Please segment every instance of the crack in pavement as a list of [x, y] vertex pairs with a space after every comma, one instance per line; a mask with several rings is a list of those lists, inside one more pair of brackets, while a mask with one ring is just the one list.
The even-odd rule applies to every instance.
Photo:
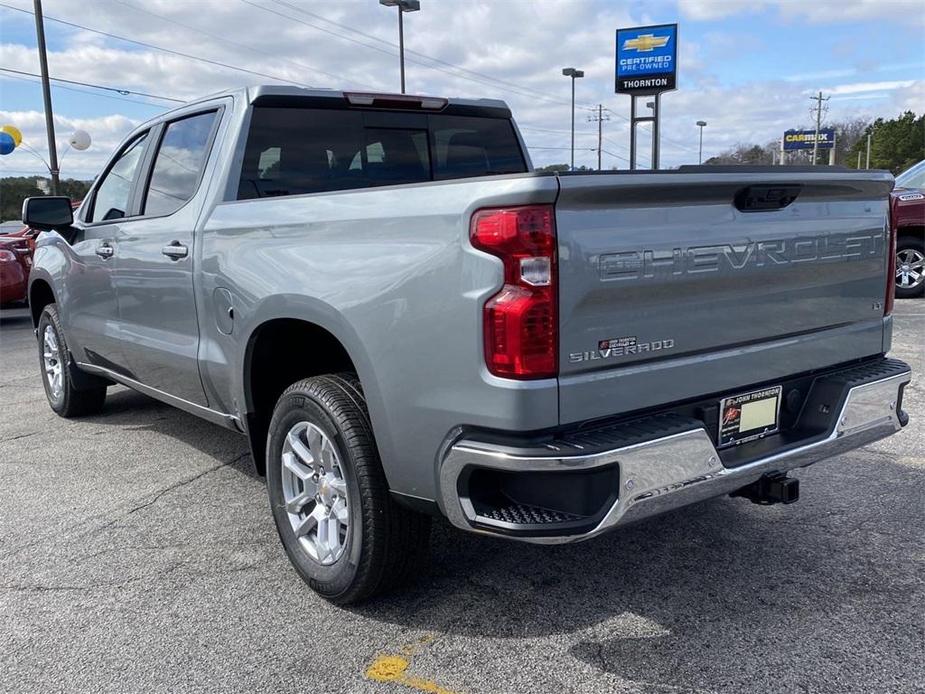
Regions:
[[0, 439], [0, 443], [9, 442], [22, 439], [42, 433], [41, 431], [35, 431]]
[[[247, 457], [251, 453], [245, 452], [232, 459], [214, 466], [192, 477], [176, 483], [156, 493], [153, 498], [142, 504], [135, 503], [128, 511], [123, 511], [124, 505], [90, 518], [83, 525], [82, 529], [65, 536], [53, 534], [56, 542], [66, 539], [74, 539], [99, 533], [118, 523], [122, 519], [144, 508], [150, 506], [163, 496], [169, 492], [187, 485], [206, 475], [240, 461]], [[12, 548], [8, 551], [0, 554], [0, 560], [6, 560], [23, 551], [40, 545], [48, 541], [50, 536], [45, 536]], [[87, 528], [88, 526], [105, 518], [109, 518], [102, 524]], [[115, 514], [113, 518], [109, 516]]]
[[218, 464], [190, 478], [172, 484], [156, 493], [151, 499], [128, 510], [125, 515], [130, 515], [138, 511], [146, 508], [152, 505], [165, 495], [169, 493], [194, 482], [211, 473], [240, 461], [250, 454], [244, 453], [232, 460]]

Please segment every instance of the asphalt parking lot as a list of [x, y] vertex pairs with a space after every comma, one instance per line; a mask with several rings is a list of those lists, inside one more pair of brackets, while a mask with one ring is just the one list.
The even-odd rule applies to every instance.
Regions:
[[122, 388], [111, 389], [104, 415], [80, 420], [59, 420], [45, 404], [31, 324], [23, 311], [0, 314], [0, 692], [52, 692], [452, 692], [923, 692], [925, 665], [923, 549], [925, 545], [925, 300], [897, 302], [894, 355], [911, 362], [917, 375], [905, 395], [912, 422], [900, 435], [800, 472], [802, 501], [792, 506], [758, 507], [740, 499], [720, 498], [583, 544], [546, 548], [471, 537], [439, 523], [433, 535], [431, 571], [407, 592], [351, 609], [336, 608], [315, 596], [290, 569], [275, 535], [262, 480], [254, 475], [244, 438]]

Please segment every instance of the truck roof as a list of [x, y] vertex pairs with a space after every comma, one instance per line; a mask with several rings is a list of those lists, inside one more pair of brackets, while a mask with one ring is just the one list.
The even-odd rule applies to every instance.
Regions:
[[[411, 94], [405, 95], [383, 92], [356, 91], [319, 88], [308, 88], [285, 85], [252, 85], [245, 87], [233, 88], [214, 93], [189, 101], [150, 120], [159, 120], [173, 111], [185, 109], [192, 105], [209, 101], [226, 96], [241, 99], [251, 104], [260, 103], [266, 105], [273, 105], [296, 98], [306, 100], [306, 105], [314, 105], [322, 108], [350, 102], [351, 98], [355, 100], [365, 98], [382, 101], [389, 104], [381, 108], [401, 108], [401, 101], [408, 103], [409, 110], [429, 112], [435, 111], [454, 113], [458, 115], [479, 115], [490, 117], [511, 118], [510, 109], [504, 101], [495, 99], [448, 98], [430, 95]], [[418, 102], [430, 100], [444, 102], [441, 108], [428, 108], [412, 107], [416, 99]]]

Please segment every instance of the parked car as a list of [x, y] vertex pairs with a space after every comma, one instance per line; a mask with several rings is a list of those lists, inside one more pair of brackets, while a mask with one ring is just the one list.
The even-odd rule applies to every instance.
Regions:
[[925, 159], [896, 177], [896, 185], [891, 196], [891, 218], [897, 245], [896, 252], [896, 298], [909, 298], [925, 296]]
[[296, 571], [323, 597], [346, 604], [387, 589], [420, 572], [433, 514], [468, 532], [546, 544], [587, 539], [639, 519], [729, 492], [762, 504], [797, 501], [798, 481], [787, 472], [893, 434], [907, 424], [902, 393], [911, 376], [909, 366], [889, 357], [894, 289], [888, 221], [890, 173], [829, 168], [695, 167], [671, 171], [559, 174], [534, 172], [509, 110], [503, 102], [351, 93], [268, 86], [227, 93], [183, 106], [139, 126], [115, 152], [74, 220], [66, 198], [32, 198], [24, 208], [26, 222], [41, 229], [29, 291], [45, 389], [51, 408], [64, 418], [101, 411], [109, 384], [122, 384], [248, 436], [256, 468], [266, 475], [271, 511], [283, 546]]
[[[5, 234], [0, 234], [0, 306], [7, 306], [24, 303], [27, 299], [28, 280], [32, 265], [35, 240], [40, 231], [27, 225]], [[72, 204], [72, 209], [76, 210], [82, 202], [77, 201]]]
[[0, 306], [9, 306], [25, 302], [27, 298], [28, 280], [32, 263], [33, 237], [28, 235], [21, 235], [17, 232], [9, 235], [0, 236]]

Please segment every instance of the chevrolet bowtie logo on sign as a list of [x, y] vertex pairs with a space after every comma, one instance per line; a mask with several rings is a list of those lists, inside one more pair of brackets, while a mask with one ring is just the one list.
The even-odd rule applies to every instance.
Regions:
[[661, 48], [667, 45], [671, 36], [656, 36], [652, 34], [643, 34], [634, 39], [629, 39], [624, 42], [623, 50], [636, 50], [642, 52], [649, 52], [656, 48]]
[[618, 30], [616, 38], [616, 92], [643, 95], [651, 95], [676, 89], [677, 53], [677, 24], [667, 25], [629, 28]]

